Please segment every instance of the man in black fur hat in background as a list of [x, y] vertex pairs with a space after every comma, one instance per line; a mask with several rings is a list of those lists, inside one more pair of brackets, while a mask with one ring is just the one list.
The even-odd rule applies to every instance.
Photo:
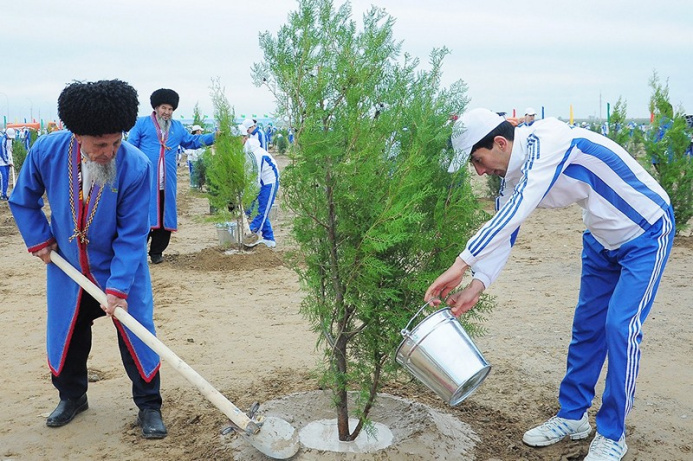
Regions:
[[[138, 97], [133, 87], [119, 80], [69, 84], [58, 98], [58, 114], [67, 128], [39, 138], [28, 153], [10, 200], [10, 207], [29, 252], [47, 264], [47, 354], [53, 384], [59, 392], [60, 402], [45, 423], [50, 427], [63, 427], [88, 408], [87, 393], [88, 384], [87, 361], [92, 345], [92, 325], [94, 320], [107, 315], [111, 318], [116, 307], [123, 308], [150, 332], [154, 334], [152, 289], [146, 251], [152, 166], [141, 151], [122, 141], [123, 133], [133, 126], [137, 117]], [[139, 409], [137, 421], [145, 438], [164, 438], [168, 433], [162, 419], [158, 355], [113, 317], [118, 335], [118, 344], [123, 364], [132, 383], [133, 400]], [[107, 294], [107, 305], [103, 306], [51, 262], [51, 254], [55, 251], [97, 285]], [[51, 215], [49, 223], [43, 210], [43, 193], [49, 197]]]
[[153, 111], [149, 116], [139, 118], [129, 134], [127, 141], [139, 148], [147, 155], [153, 167], [153, 184], [151, 192], [150, 212], [151, 230], [149, 235], [151, 242], [149, 253], [152, 263], [157, 264], [163, 262], [163, 253], [170, 241], [171, 232], [177, 230], [177, 207], [176, 203], [177, 183], [177, 154], [180, 146], [186, 149], [196, 149], [213, 144], [215, 139], [215, 133], [195, 135], [190, 134], [179, 121], [173, 120], [172, 115], [178, 106], [180, 96], [171, 89], [160, 88], [152, 93], [150, 100]]

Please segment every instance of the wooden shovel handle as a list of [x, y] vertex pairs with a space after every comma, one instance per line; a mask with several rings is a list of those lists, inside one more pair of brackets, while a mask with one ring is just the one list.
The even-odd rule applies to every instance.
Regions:
[[[208, 382], [127, 312], [120, 307], [116, 307], [113, 315], [133, 333], [199, 390], [202, 395], [210, 401], [213, 405], [227, 416], [237, 426], [250, 435], [259, 433], [260, 427], [243, 412], [233, 404]], [[107, 305], [107, 295], [85, 276], [78, 271], [55, 251], [50, 253], [51, 261], [102, 305]]]

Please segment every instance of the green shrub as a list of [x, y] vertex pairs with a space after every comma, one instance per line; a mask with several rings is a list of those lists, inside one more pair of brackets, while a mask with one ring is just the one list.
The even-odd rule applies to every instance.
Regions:
[[27, 152], [24, 145], [23, 141], [19, 139], [14, 139], [12, 143], [13, 149], [13, 163], [14, 167], [17, 172], [21, 170], [22, 166], [27, 155]]
[[494, 198], [498, 196], [499, 194], [501, 182], [501, 177], [494, 175], [487, 175], [486, 181], [488, 197]]
[[650, 101], [650, 111], [656, 115], [649, 134], [645, 140], [645, 150], [647, 154], [647, 166], [657, 180], [669, 195], [674, 211], [676, 222], [676, 233], [688, 228], [688, 222], [693, 216], [693, 158], [686, 152], [690, 145], [692, 133], [687, 124], [683, 110], [675, 111], [669, 100], [669, 92], [668, 83], [661, 84], [655, 71], [650, 81], [653, 92]]
[[203, 153], [194, 163], [192, 171], [191, 183], [197, 185], [201, 191], [205, 187], [206, 181], [206, 175], [207, 163], [205, 160], [205, 158], [209, 160], [211, 156], [211, 150], [208, 146], [203, 152]]
[[288, 147], [288, 141], [287, 134], [285, 131], [281, 131], [283, 132], [277, 134], [275, 138], [275, 141], [277, 149], [279, 153], [284, 154], [286, 151]]
[[[213, 149], [208, 149], [203, 155], [205, 177], [210, 205], [210, 209], [219, 210], [223, 213], [231, 212], [232, 218], [235, 218], [239, 229], [243, 229], [242, 220], [244, 210], [257, 195], [257, 187], [255, 178], [247, 167], [247, 159], [241, 138], [235, 134], [234, 114], [230, 105], [218, 80], [213, 80], [211, 96], [213, 101], [218, 131]], [[239, 246], [242, 235], [239, 231], [237, 242]], [[226, 215], [223, 220], [228, 221]]]

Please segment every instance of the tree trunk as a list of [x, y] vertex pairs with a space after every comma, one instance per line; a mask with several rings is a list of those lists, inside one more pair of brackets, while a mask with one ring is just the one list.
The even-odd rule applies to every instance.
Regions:
[[[349, 417], [347, 396], [348, 398], [346, 383], [340, 382], [336, 390], [337, 421], [339, 441], [349, 441], [353, 440], [350, 433], [348, 422]], [[340, 381], [343, 381], [342, 376], [346, 375], [347, 369], [347, 358], [346, 354], [347, 344], [347, 339], [344, 334], [340, 334], [337, 339], [334, 352], [334, 361], [336, 366]]]

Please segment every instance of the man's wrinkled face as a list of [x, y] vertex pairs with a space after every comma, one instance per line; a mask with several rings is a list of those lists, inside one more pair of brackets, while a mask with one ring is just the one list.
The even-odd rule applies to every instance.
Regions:
[[158, 106], [157, 106], [155, 110], [158, 117], [164, 120], [170, 120], [174, 111], [174, 107], [168, 104], [162, 104]]
[[89, 161], [104, 165], [112, 161], [115, 157], [122, 142], [122, 132], [107, 134], [98, 136], [86, 135], [75, 135], [76, 138], [80, 145], [82, 153], [86, 155]]

